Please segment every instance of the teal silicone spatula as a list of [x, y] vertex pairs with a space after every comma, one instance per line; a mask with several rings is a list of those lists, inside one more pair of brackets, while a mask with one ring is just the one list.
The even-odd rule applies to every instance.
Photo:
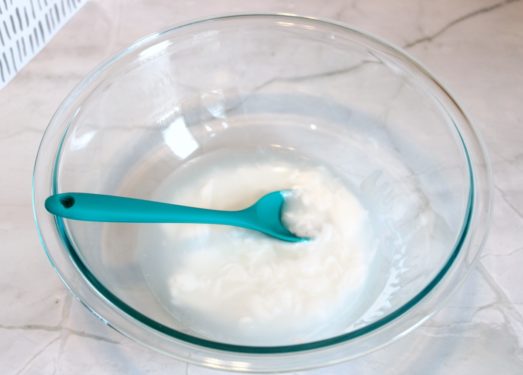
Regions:
[[85, 221], [102, 222], [145, 223], [198, 223], [215, 224], [235, 226], [254, 230], [284, 241], [293, 242], [300, 242], [308, 239], [295, 235], [286, 228], [282, 221], [282, 212], [285, 199], [283, 191], [274, 191], [262, 197], [252, 205], [242, 210], [234, 211], [223, 211], [185, 206], [131, 198], [117, 196], [72, 192], [53, 195], [46, 199], [45, 204], [47, 211], [57, 216], [69, 219]]

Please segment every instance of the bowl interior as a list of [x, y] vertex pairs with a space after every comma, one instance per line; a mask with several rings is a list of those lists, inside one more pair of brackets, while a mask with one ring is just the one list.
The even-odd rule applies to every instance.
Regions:
[[[243, 159], [271, 157], [297, 158], [324, 165], [353, 188], [371, 216], [379, 256], [369, 271], [378, 276], [365, 299], [357, 303], [355, 317], [318, 337], [324, 339], [361, 332], [415, 301], [455, 255], [467, 224], [472, 191], [465, 147], [451, 118], [423, 83], [422, 79], [405, 66], [403, 61], [346, 29], [309, 20], [275, 18], [235, 18], [192, 25], [161, 34], [134, 47], [99, 73], [69, 104], [69, 114], [64, 117], [61, 144], [56, 147], [55, 164], [49, 167], [54, 178], [48, 192], [78, 191], [138, 197], [143, 199], [168, 200], [157, 188], [174, 172], [205, 159], [219, 166], [225, 153]], [[66, 221], [62, 228], [78, 270], [112, 303], [138, 319], [139, 323], [169, 335], [178, 333], [215, 342], [248, 347], [261, 345], [255, 339], [227, 337], [207, 327], [202, 329], [169, 309], [163, 301], [161, 280], [150, 278], [154, 273], [168, 273], [170, 255], [176, 248], [143, 235], [152, 228], [134, 224], [109, 224]], [[288, 337], [267, 345], [280, 346], [307, 344], [308, 338]]]

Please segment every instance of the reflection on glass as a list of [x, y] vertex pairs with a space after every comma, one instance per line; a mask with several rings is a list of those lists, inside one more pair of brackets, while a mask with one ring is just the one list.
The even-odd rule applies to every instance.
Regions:
[[139, 59], [147, 59], [158, 55], [166, 49], [172, 44], [172, 42], [168, 40], [164, 40], [166, 41], [161, 42], [146, 49], [139, 53]]
[[183, 118], [184, 117], [177, 117], [171, 124], [167, 129], [163, 131], [163, 137], [167, 146], [172, 150], [174, 154], [183, 159], [187, 157], [197, 149], [199, 145], [198, 144], [187, 127]]

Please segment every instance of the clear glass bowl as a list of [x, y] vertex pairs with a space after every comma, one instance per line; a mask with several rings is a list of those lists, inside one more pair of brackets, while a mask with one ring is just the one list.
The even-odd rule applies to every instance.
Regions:
[[[485, 154], [476, 133], [455, 101], [423, 67], [392, 46], [346, 26], [309, 18], [285, 15], [238, 15], [198, 21], [143, 38], [93, 71], [72, 91], [59, 108], [44, 135], [36, 161], [33, 183], [34, 214], [43, 247], [56, 271], [75, 296], [105, 323], [146, 346], [183, 360], [215, 368], [242, 371], [285, 371], [323, 366], [356, 357], [387, 344], [425, 321], [465, 276], [485, 240], [489, 207], [489, 174]], [[384, 261], [376, 271], [386, 274], [373, 306], [366, 306], [360, 320], [316, 341], [289, 340], [272, 346], [218, 339], [182, 323], [161, 305], [145, 279], [136, 249], [138, 225], [71, 222], [55, 218], [44, 210], [44, 199], [55, 192], [78, 191], [151, 198], [156, 187], [173, 171], [200, 157], [226, 150], [244, 156], [264, 148], [299, 154], [325, 165], [356, 188], [374, 218], [379, 251]]]

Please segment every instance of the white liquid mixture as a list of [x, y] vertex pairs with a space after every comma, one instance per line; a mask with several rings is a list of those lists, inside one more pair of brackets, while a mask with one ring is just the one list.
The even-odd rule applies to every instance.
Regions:
[[230, 210], [245, 208], [270, 191], [293, 189], [293, 193], [286, 201], [283, 219], [290, 230], [299, 235], [314, 238], [308, 242], [290, 243], [277, 240], [256, 232], [234, 227], [210, 225], [172, 224], [148, 226], [141, 235], [141, 263], [144, 274], [151, 288], [168, 311], [192, 331], [210, 338], [232, 342], [265, 345], [297, 342], [326, 337], [351, 324], [360, 310], [366, 285], [375, 250], [375, 245], [367, 212], [350, 188], [327, 169], [304, 160], [287, 158], [276, 153], [262, 156], [215, 155], [191, 161], [171, 175], [159, 186], [154, 198], [163, 201], [207, 208]]

